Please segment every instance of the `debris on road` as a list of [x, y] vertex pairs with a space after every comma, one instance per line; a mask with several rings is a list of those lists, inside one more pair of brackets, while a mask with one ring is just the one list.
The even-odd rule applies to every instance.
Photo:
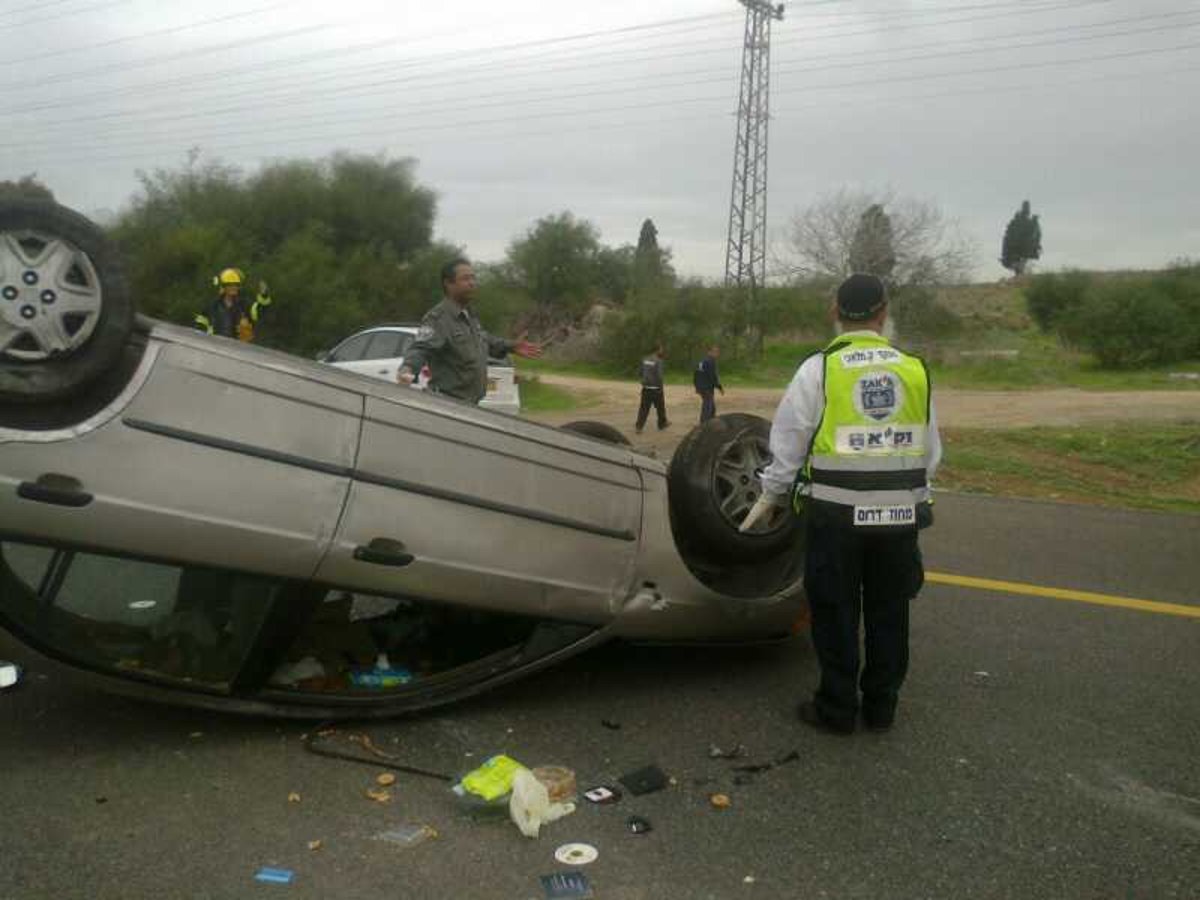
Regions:
[[612, 730], [621, 730], [621, 723], [614, 720], [606, 719], [601, 719], [601, 725], [607, 729]]
[[5, 689], [14, 686], [18, 681], [20, 677], [20, 668], [14, 663], [4, 661], [0, 661], [0, 689]]
[[715, 793], [709, 796], [710, 804], [715, 808], [721, 810], [731, 807], [731, 799], [727, 794], [721, 793]]
[[307, 844], [308, 850], [313, 852], [317, 851], [321, 849], [323, 845], [323, 841], [318, 839], [314, 840], [310, 840]]
[[649, 765], [621, 776], [618, 780], [634, 795], [642, 795], [660, 790], [667, 786], [668, 779], [665, 773], [655, 765]]
[[292, 791], [288, 794], [287, 799], [287, 803], [300, 803], [302, 799], [300, 793]]
[[290, 870], [275, 868], [263, 867], [256, 873], [255, 878], [258, 881], [268, 883], [291, 884], [294, 879], [294, 872]]
[[614, 803], [620, 800], [622, 795], [619, 789], [608, 785], [599, 785], [584, 791], [584, 797], [591, 802], [602, 805]]
[[541, 876], [540, 878], [547, 900], [587, 900], [594, 896], [589, 880], [583, 872], [570, 871]]
[[531, 770], [534, 777], [546, 787], [550, 801], [554, 803], [574, 800], [577, 793], [577, 787], [575, 773], [569, 768], [551, 765], [535, 767]]
[[455, 787], [455, 793], [463, 792], [488, 802], [499, 800], [512, 791], [514, 777], [518, 771], [527, 771], [523, 765], [514, 759], [502, 754], [489, 757], [481, 766], [465, 774]]
[[270, 685], [289, 687], [295, 687], [306, 681], [325, 677], [326, 673], [324, 666], [319, 660], [311, 656], [307, 656], [297, 661], [280, 665], [274, 672], [269, 681]]
[[734, 766], [732, 771], [751, 774], [760, 774], [781, 765], [791, 762], [796, 761], [800, 759], [800, 754], [798, 750], [793, 750], [783, 755], [782, 755], [767, 763], [749, 764]]
[[429, 840], [436, 839], [439, 835], [436, 829], [426, 824], [417, 825], [407, 824], [375, 835], [375, 839], [389, 843], [405, 849], [412, 848]]
[[373, 801], [380, 803], [389, 803], [392, 798], [392, 794], [389, 790], [381, 788], [371, 788], [366, 791], [366, 796]]
[[644, 834], [653, 830], [652, 824], [645, 818], [638, 816], [631, 816], [627, 821], [627, 825], [630, 831], [634, 834]]
[[394, 785], [396, 781], [396, 775], [389, 773], [384, 773], [376, 776], [376, 783], [383, 787], [388, 787]]
[[571, 802], [559, 803], [551, 801], [546, 787], [527, 769], [521, 768], [514, 775], [512, 781], [512, 792], [509, 806], [511, 819], [525, 837], [538, 838], [542, 825], [551, 823], [575, 811], [575, 804]]
[[586, 843], [572, 842], [558, 847], [555, 852], [555, 858], [558, 862], [568, 865], [584, 865], [589, 864], [597, 859], [599, 854], [595, 847]]
[[744, 744], [739, 743], [728, 749], [724, 749], [714, 744], [710, 745], [708, 754], [710, 758], [717, 759], [739, 759], [745, 757], [748, 752]]
[[373, 755], [375, 759], [356, 754], [348, 753], [325, 746], [325, 742], [330, 741], [339, 736], [340, 732], [332, 727], [318, 730], [315, 734], [304, 734], [301, 740], [306, 751], [324, 757], [369, 765], [375, 768], [384, 768], [446, 782], [456, 781], [451, 775], [390, 761], [400, 759], [396, 755], [387, 753], [376, 746], [368, 735], [359, 733], [350, 733], [345, 735], [345, 739], [361, 747]]

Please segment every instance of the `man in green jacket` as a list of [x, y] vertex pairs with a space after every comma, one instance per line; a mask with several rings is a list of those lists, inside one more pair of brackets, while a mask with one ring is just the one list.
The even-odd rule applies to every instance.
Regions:
[[429, 390], [471, 403], [477, 403], [485, 396], [487, 388], [487, 367], [489, 356], [502, 357], [511, 352], [526, 358], [541, 356], [542, 346], [525, 340], [511, 341], [493, 336], [485, 331], [470, 306], [477, 288], [476, 278], [469, 261], [457, 257], [443, 267], [441, 277], [444, 299], [425, 314], [416, 338], [406, 351], [403, 365], [397, 373], [398, 382], [410, 385], [427, 365], [430, 370]]

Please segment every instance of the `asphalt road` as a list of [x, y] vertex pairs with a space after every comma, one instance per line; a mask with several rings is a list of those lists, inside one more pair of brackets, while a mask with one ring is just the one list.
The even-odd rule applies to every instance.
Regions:
[[[391, 804], [378, 804], [364, 795], [379, 770], [321, 759], [302, 751], [304, 726], [153, 707], [77, 691], [35, 672], [0, 701], [0, 900], [278, 897], [380, 900], [387, 898], [542, 898], [539, 876], [565, 869], [552, 856], [559, 843], [584, 840], [599, 848], [599, 860], [584, 868], [597, 898], [1195, 898], [1200, 892], [1200, 618], [931, 582], [913, 606], [913, 663], [895, 730], [885, 735], [825, 736], [796, 721], [794, 705], [816, 682], [815, 660], [805, 638], [783, 646], [727, 651], [611, 646], [472, 702], [424, 716], [368, 726], [375, 743], [413, 764], [458, 772], [504, 750], [527, 764], [567, 764], [588, 785], [654, 762], [676, 780], [667, 790], [603, 807], [587, 804], [529, 841], [510, 822], [463, 813], [438, 783], [402, 775]], [[1200, 607], [1200, 520], [1191, 517], [944, 495], [925, 545], [928, 570]], [[441, 837], [404, 850], [372, 838], [403, 823], [429, 823]], [[737, 784], [732, 765], [776, 759], [794, 750], [800, 757]], [[264, 865], [295, 870], [291, 885], [257, 884], [253, 874]], [[736, 763], [709, 757], [710, 747], [742, 744], [749, 755]], [[630, 834], [625, 820], [636, 812], [655, 826], [649, 834]], [[722, 812], [708, 802], [720, 790], [733, 800]]]

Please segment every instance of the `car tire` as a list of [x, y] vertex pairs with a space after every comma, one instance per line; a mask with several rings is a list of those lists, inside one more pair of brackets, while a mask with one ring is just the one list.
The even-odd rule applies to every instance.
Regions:
[[747, 533], [738, 532], [738, 527], [760, 494], [758, 475], [769, 460], [769, 422], [757, 416], [735, 413], [717, 416], [693, 429], [681, 442], [672, 458], [668, 476], [669, 496], [673, 527], [689, 547], [709, 558], [733, 562], [747, 562], [767, 559], [796, 544], [800, 520], [788, 506], [783, 506], [764, 523]]
[[0, 402], [28, 404], [60, 400], [88, 386], [117, 362], [134, 327], [134, 306], [116, 250], [98, 226], [71, 210], [49, 201], [17, 200], [0, 202]]
[[629, 446], [630, 442], [619, 430], [612, 426], [602, 422], [588, 420], [572, 421], [560, 427], [563, 429], [597, 439], [603, 442], [625, 446]]

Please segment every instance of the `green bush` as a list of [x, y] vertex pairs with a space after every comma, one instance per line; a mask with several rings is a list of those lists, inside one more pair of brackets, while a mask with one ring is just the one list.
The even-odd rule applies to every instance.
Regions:
[[606, 317], [599, 349], [600, 358], [613, 373], [636, 373], [639, 361], [661, 341], [666, 346], [669, 369], [693, 365], [714, 341], [722, 348], [722, 365], [734, 370], [757, 359], [756, 330], [769, 337], [799, 332], [823, 337], [829, 332], [828, 297], [824, 292], [804, 287], [777, 287], [760, 290], [754, 298], [743, 289], [707, 286], [697, 283], [686, 283], [676, 288], [665, 284], [631, 294], [623, 310]]
[[957, 334], [962, 328], [962, 323], [958, 315], [938, 302], [933, 290], [925, 288], [904, 288], [896, 291], [890, 305], [897, 330], [905, 339], [945, 338]]
[[1074, 313], [1064, 334], [1094, 355], [1101, 366], [1122, 369], [1174, 362], [1200, 355], [1200, 333], [1196, 325], [1194, 308], [1189, 318], [1188, 303], [1194, 302], [1195, 294], [1187, 291], [1187, 284], [1170, 275], [1147, 279], [1113, 281], [1098, 286], [1086, 294], [1081, 307]]
[[251, 293], [260, 279], [269, 282], [275, 302], [264, 316], [256, 339], [261, 343], [309, 357], [359, 328], [382, 321], [419, 318], [440, 294], [437, 271], [454, 248], [431, 244], [434, 210], [434, 193], [415, 182], [412, 161], [338, 154], [323, 160], [274, 162], [252, 175], [216, 163], [142, 175], [142, 191], [111, 229], [127, 260], [131, 285], [142, 312], [185, 325], [216, 296], [211, 278], [224, 267], [238, 267], [246, 271]]
[[1042, 332], [1051, 333], [1056, 331], [1063, 320], [1073, 314], [1084, 303], [1084, 298], [1092, 284], [1092, 278], [1084, 272], [1071, 271], [1063, 273], [1049, 273], [1034, 277], [1025, 290], [1026, 303], [1031, 317]]

